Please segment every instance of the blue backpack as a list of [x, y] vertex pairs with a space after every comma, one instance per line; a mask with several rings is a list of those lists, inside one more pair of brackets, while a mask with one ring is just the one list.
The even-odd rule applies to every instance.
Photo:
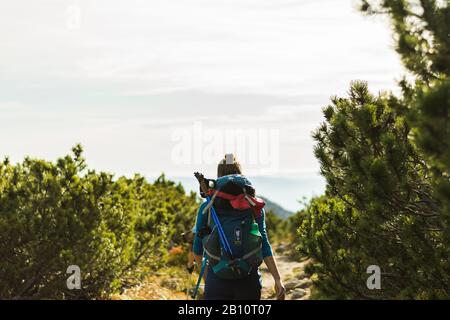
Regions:
[[[229, 175], [217, 179], [215, 185], [215, 191], [202, 214], [207, 215], [207, 227], [211, 232], [204, 236], [202, 240], [206, 260], [214, 273], [219, 277], [223, 279], [241, 279], [246, 277], [260, 266], [262, 262], [262, 236], [255, 218], [255, 210], [246, 202], [252, 199], [247, 197], [247, 190], [253, 190], [251, 183], [248, 179], [241, 175]], [[223, 190], [234, 190], [233, 194], [223, 192]], [[227, 203], [233, 201], [233, 206]], [[224, 204], [220, 207], [220, 201]]]

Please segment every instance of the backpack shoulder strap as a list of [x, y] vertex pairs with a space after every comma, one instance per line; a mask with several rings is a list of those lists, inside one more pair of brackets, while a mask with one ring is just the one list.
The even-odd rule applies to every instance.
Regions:
[[219, 192], [219, 190], [217, 190], [213, 195], [211, 198], [211, 199], [208, 204], [203, 210], [202, 214], [204, 214], [208, 211], [210, 211], [210, 210], [213, 205], [214, 201], [217, 196]]
[[208, 211], [208, 213], [207, 226], [210, 226], [211, 224], [211, 207]]

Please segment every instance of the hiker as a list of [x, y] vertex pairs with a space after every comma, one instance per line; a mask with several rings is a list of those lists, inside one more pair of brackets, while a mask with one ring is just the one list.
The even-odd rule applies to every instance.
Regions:
[[[285, 289], [268, 239], [265, 222], [264, 202], [256, 197], [255, 192], [249, 180], [242, 173], [241, 166], [232, 155], [226, 155], [224, 159], [218, 164], [217, 181], [206, 180], [209, 190], [202, 189], [202, 196], [210, 196], [208, 201], [201, 205], [197, 216], [196, 231], [197, 235], [194, 240], [193, 250], [195, 255], [196, 264], [204, 269], [203, 279], [205, 283], [204, 300], [261, 300], [262, 281], [258, 266], [264, 261], [275, 282], [276, 299], [285, 300]], [[197, 291], [202, 275], [202, 271], [198, 282]]]

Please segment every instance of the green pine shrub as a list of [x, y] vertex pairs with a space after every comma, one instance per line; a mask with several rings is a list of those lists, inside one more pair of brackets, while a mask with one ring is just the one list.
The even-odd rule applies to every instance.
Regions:
[[[400, 97], [387, 93], [371, 95], [365, 82], [353, 82], [347, 98], [334, 97], [330, 105], [323, 110], [325, 121], [314, 133], [316, 143], [315, 154], [321, 165], [321, 172], [327, 182], [326, 195], [312, 201], [305, 212], [299, 230], [299, 251], [314, 258], [307, 271], [313, 275], [316, 296], [321, 298], [360, 299], [450, 299], [450, 228], [449, 200], [450, 196], [450, 155], [449, 151], [450, 131], [449, 117], [450, 99], [449, 71], [450, 67], [450, 40], [448, 36], [450, 13], [448, 2], [431, 0], [381, 0], [365, 1], [361, 2], [363, 11], [372, 14], [385, 14], [389, 16], [395, 33], [396, 49], [409, 73], [415, 78], [412, 84], [405, 79], [400, 82], [402, 93]], [[382, 290], [369, 290], [366, 285], [367, 269], [371, 265], [378, 265], [382, 272]]]
[[[73, 148], [73, 155], [59, 159], [56, 163], [27, 158], [21, 164], [13, 165], [7, 160], [0, 164], [0, 257], [0, 299], [20, 298], [47, 299], [81, 299], [108, 298], [112, 293], [120, 291], [130, 277], [138, 277], [142, 273], [135, 270], [153, 270], [163, 265], [174, 236], [191, 227], [194, 222], [197, 203], [196, 194], [186, 195], [182, 187], [166, 180], [163, 175], [153, 184], [137, 174], [132, 178], [121, 177], [115, 180], [112, 174], [88, 170], [82, 155], [81, 145]], [[66, 271], [69, 265], [77, 265], [81, 268], [82, 290], [68, 290], [66, 284]]]

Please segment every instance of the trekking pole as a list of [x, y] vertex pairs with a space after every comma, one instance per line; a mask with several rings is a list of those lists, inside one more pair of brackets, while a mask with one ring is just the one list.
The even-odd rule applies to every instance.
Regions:
[[201, 283], [201, 281], [205, 273], [206, 266], [207, 264], [207, 260], [204, 252], [202, 260], [202, 264], [198, 280], [194, 291], [191, 297], [194, 300], [196, 300]]
[[[227, 239], [224, 231], [222, 227], [219, 219], [217, 215], [213, 206], [211, 206], [211, 215], [218, 230], [219, 236], [220, 241], [221, 239], [222, 245], [225, 250], [230, 256], [231, 258], [233, 257], [233, 253], [230, 245]], [[209, 203], [211, 200], [209, 197], [207, 199]]]

